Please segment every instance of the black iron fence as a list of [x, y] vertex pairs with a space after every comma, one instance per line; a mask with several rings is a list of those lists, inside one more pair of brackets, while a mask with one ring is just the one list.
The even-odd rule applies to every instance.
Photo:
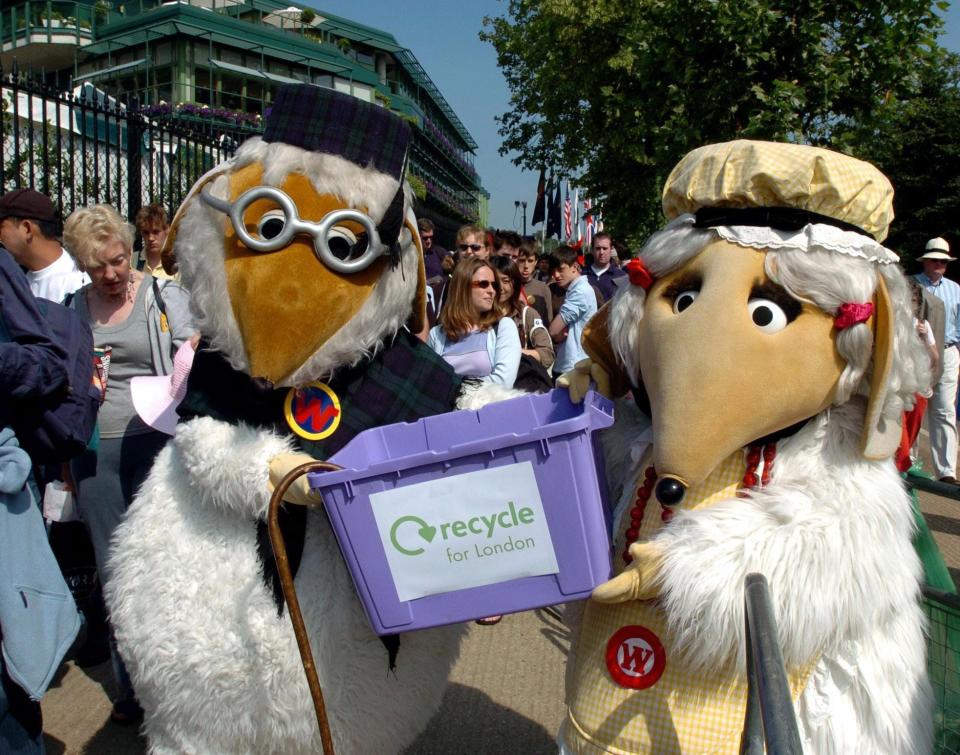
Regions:
[[135, 98], [127, 102], [109, 95], [88, 84], [62, 86], [58, 78], [39, 76], [15, 70], [0, 73], [0, 193], [19, 188], [33, 188], [50, 196], [67, 217], [75, 208], [102, 202], [114, 205], [131, 221], [141, 206], [153, 202], [162, 202], [171, 217], [195, 181], [209, 169], [233, 154], [240, 142], [259, 131], [248, 124], [225, 118], [219, 110], [186, 114], [157, 112], [157, 108], [141, 109]]

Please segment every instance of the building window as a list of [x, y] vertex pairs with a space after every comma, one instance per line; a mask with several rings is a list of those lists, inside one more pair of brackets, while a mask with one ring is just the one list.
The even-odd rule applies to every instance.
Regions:
[[224, 62], [236, 65], [243, 65], [243, 57], [242, 53], [231, 48], [223, 47], [218, 50], [218, 59]]
[[355, 83], [353, 83], [352, 94], [356, 97], [367, 102], [372, 102], [373, 98], [373, 88], [367, 85]]
[[247, 80], [246, 85], [246, 95], [244, 99], [244, 105], [243, 109], [247, 112], [258, 113], [262, 111], [263, 87], [259, 81]]
[[195, 82], [193, 99], [198, 103], [208, 105], [212, 104], [210, 75], [209, 70], [204, 68], [198, 68], [194, 69]]
[[226, 108], [238, 110], [242, 108], [243, 79], [238, 76], [221, 72], [220, 77], [220, 91], [217, 104]]
[[173, 59], [172, 50], [172, 44], [168, 41], [156, 45], [151, 48], [151, 57], [154, 65], [166, 65], [171, 64]]
[[287, 63], [271, 60], [267, 64], [267, 70], [272, 73], [290, 77], [290, 67]]

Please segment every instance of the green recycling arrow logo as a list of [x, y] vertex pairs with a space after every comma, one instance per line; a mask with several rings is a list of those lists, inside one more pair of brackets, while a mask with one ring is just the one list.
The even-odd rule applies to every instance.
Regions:
[[392, 526], [390, 532], [390, 540], [392, 545], [402, 554], [410, 556], [415, 556], [424, 553], [424, 548], [409, 549], [401, 546], [397, 539], [397, 532], [400, 526], [405, 523], [410, 522], [417, 524], [418, 528], [417, 532], [422, 539], [430, 544], [436, 535], [437, 531], [436, 527], [431, 526], [425, 521], [419, 517], [415, 516], [404, 516], [397, 519]]

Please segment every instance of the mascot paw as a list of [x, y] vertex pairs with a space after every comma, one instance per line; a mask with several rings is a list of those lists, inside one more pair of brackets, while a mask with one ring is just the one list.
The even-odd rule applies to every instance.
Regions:
[[610, 379], [606, 370], [599, 364], [589, 359], [585, 359], [576, 363], [573, 369], [561, 375], [557, 380], [557, 386], [567, 388], [572, 402], [577, 403], [581, 402], [593, 383], [597, 391], [607, 398], [612, 398], [611, 394]]
[[[272, 458], [269, 463], [269, 488], [271, 495], [282, 480], [288, 473], [304, 464], [316, 461], [314, 458], [304, 453], [284, 453]], [[319, 505], [323, 501], [318, 494], [312, 492], [308, 484], [307, 476], [304, 474], [296, 479], [287, 490], [283, 498], [287, 502], [301, 505], [310, 506]]]
[[647, 600], [656, 597], [660, 592], [659, 580], [662, 564], [662, 553], [660, 547], [651, 542], [632, 544], [628, 550], [633, 560], [621, 574], [595, 588], [592, 594], [593, 599], [602, 603], [616, 603], [631, 600]]

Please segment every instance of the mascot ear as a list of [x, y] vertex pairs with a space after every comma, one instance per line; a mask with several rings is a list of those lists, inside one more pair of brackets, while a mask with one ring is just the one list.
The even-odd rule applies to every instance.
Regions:
[[604, 369], [609, 377], [612, 397], [619, 397], [625, 395], [632, 387], [631, 381], [625, 369], [617, 358], [609, 339], [609, 320], [610, 304], [607, 303], [593, 316], [584, 328], [581, 341], [586, 352], [592, 361]]
[[415, 297], [413, 303], [413, 310], [408, 325], [411, 333], [416, 334], [420, 333], [427, 325], [427, 318], [426, 307], [427, 303], [424, 255], [416, 223], [411, 223], [408, 218], [405, 223], [412, 236], [413, 242], [418, 250], [417, 283]]
[[180, 223], [188, 207], [194, 199], [205, 186], [230, 168], [230, 163], [217, 165], [198, 179], [181, 203], [169, 227], [166, 239], [161, 250], [161, 260], [167, 273], [172, 274], [176, 271], [167, 267], [175, 260], [173, 250]]
[[899, 416], [894, 421], [882, 415], [888, 388], [889, 377], [895, 352], [894, 347], [894, 315], [891, 301], [883, 277], [878, 274], [874, 320], [873, 370], [861, 441], [861, 448], [865, 458], [876, 460], [889, 458], [897, 450], [901, 437], [901, 424]]

